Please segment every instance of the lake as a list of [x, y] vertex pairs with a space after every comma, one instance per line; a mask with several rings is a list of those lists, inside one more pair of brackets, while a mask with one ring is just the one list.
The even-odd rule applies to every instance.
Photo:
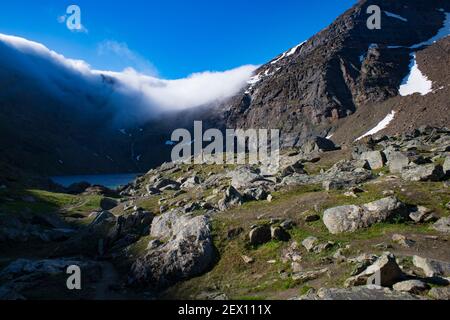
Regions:
[[138, 176], [143, 174], [140, 173], [128, 173], [124, 174], [115, 174], [93, 175], [88, 175], [66, 176], [56, 176], [51, 178], [54, 182], [59, 184], [65, 187], [69, 187], [71, 185], [75, 183], [83, 182], [87, 182], [93, 185], [101, 185], [111, 189], [114, 189], [127, 184], [133, 181]]

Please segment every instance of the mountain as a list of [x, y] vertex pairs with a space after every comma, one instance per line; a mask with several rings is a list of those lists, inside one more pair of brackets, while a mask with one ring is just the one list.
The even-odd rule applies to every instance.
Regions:
[[[448, 110], [448, 71], [449, 54], [447, 41], [432, 43], [450, 33], [449, 1], [401, 1], [362, 1], [336, 19], [334, 23], [308, 40], [282, 54], [258, 69], [246, 88], [224, 107], [224, 121], [228, 127], [259, 128], [281, 128], [285, 146], [300, 145], [306, 138], [316, 135], [329, 136], [337, 130], [338, 143], [351, 140], [368, 130], [392, 111], [392, 106], [388, 107], [383, 104], [411, 105], [411, 102], [427, 105], [426, 114], [442, 115], [442, 110]], [[433, 90], [438, 90], [439, 94], [399, 98], [399, 89], [410, 69], [411, 55], [418, 51], [417, 58], [420, 68], [433, 83]], [[368, 30], [367, 25], [367, 8], [371, 5], [377, 5], [382, 9], [381, 30]], [[401, 122], [413, 125], [421, 118], [418, 111], [410, 112], [404, 111], [412, 117], [401, 116]], [[427, 117], [429, 124], [446, 125], [450, 124], [449, 117]], [[429, 44], [432, 48], [424, 50]]]
[[[368, 133], [378, 132], [381, 127], [385, 133], [393, 134], [426, 124], [440, 127], [449, 125], [448, 76], [450, 20], [450, 4], [445, 0], [417, 1], [361, 1], [338, 18], [328, 27], [311, 38], [259, 67], [248, 80], [254, 68], [246, 67], [220, 75], [207, 73], [196, 82], [184, 80], [166, 81], [128, 71], [120, 73], [93, 70], [84, 62], [65, 58], [39, 44], [24, 39], [1, 35], [0, 41], [0, 174], [4, 180], [14, 180], [23, 171], [40, 175], [87, 174], [125, 172], [143, 172], [168, 160], [171, 149], [165, 143], [175, 128], [192, 128], [194, 120], [204, 120], [204, 127], [229, 128], [281, 128], [283, 147], [300, 146], [309, 138], [318, 136], [331, 138], [342, 146]], [[377, 4], [381, 9], [381, 30], [367, 29], [367, 7]], [[178, 109], [176, 104], [188, 104]]]

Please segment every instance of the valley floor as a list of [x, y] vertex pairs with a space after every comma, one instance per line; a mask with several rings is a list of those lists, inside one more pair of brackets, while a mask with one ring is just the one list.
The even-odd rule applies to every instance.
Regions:
[[[381, 299], [449, 299], [450, 255], [449, 209], [450, 195], [448, 172], [449, 131], [435, 131], [409, 136], [362, 142], [355, 148], [306, 154], [300, 149], [283, 153], [281, 172], [274, 176], [262, 175], [261, 170], [244, 166], [165, 164], [141, 177], [119, 193], [94, 186], [78, 194], [57, 193], [4, 187], [0, 191], [0, 299], [275, 299], [368, 298], [358, 285], [365, 285], [370, 265], [377, 265], [383, 277], [382, 286], [369, 294], [380, 294]], [[83, 272], [83, 289], [70, 291], [66, 286], [66, 267], [71, 264], [80, 265]], [[359, 211], [356, 218], [350, 212], [354, 209]], [[399, 158], [406, 161], [398, 168]], [[344, 291], [326, 291], [337, 287]]]

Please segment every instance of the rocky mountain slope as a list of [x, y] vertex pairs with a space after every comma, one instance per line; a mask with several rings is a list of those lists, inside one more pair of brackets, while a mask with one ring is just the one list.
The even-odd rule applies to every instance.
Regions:
[[[403, 101], [399, 96], [399, 89], [403, 81], [408, 74], [411, 60], [411, 53], [419, 51], [419, 66], [433, 82], [433, 89], [440, 91], [439, 96], [427, 95], [423, 97], [423, 104], [428, 104], [427, 114], [439, 115], [442, 108], [448, 108], [448, 82], [446, 68], [439, 68], [439, 64], [447, 65], [449, 57], [446, 43], [437, 43], [432, 50], [421, 50], [437, 39], [449, 34], [450, 30], [448, 13], [450, 9], [447, 1], [408, 1], [361, 1], [337, 19], [333, 24], [310, 39], [284, 53], [272, 61], [260, 67], [242, 93], [224, 107], [226, 111], [224, 120], [229, 127], [260, 128], [280, 128], [284, 136], [284, 145], [289, 146], [303, 143], [306, 138], [316, 135], [327, 136], [334, 132], [335, 128], [341, 126], [341, 119], [349, 118], [341, 131], [353, 132], [362, 129], [351, 126], [356, 117], [369, 122], [371, 115], [377, 113], [379, 106], [394, 98], [403, 105], [409, 105], [411, 99]], [[366, 12], [367, 8], [375, 3], [382, 9], [381, 30], [369, 30], [366, 24], [369, 16]], [[448, 125], [448, 118], [435, 117], [436, 125]], [[414, 125], [420, 117], [407, 119]], [[356, 116], [350, 116], [362, 109], [367, 109], [366, 113], [361, 112]], [[357, 137], [341, 136], [343, 141]], [[379, 118], [379, 122], [390, 110]], [[366, 126], [367, 131], [371, 128]]]

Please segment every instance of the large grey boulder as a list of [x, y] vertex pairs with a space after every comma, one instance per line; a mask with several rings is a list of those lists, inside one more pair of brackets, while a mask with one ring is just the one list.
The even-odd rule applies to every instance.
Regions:
[[370, 203], [359, 206], [353, 205], [341, 206], [328, 209], [324, 212], [323, 221], [330, 233], [335, 234], [346, 232], [352, 232], [362, 228], [366, 228], [374, 224], [386, 221], [393, 217], [405, 215], [405, 205], [396, 198], [394, 197], [388, 197]]
[[350, 278], [345, 281], [345, 286], [347, 287], [364, 285], [367, 284], [368, 279], [378, 273], [380, 283], [375, 283], [384, 287], [389, 287], [393, 285], [397, 282], [403, 279], [404, 275], [397, 263], [394, 255], [390, 253], [385, 253], [377, 259], [375, 263], [371, 265], [365, 270], [359, 274]]
[[154, 229], [152, 226], [152, 236], [160, 235], [162, 240], [163, 244], [152, 250], [146, 251], [146, 253], [135, 261], [131, 268], [129, 281], [132, 285], [149, 287], [158, 290], [164, 289], [177, 282], [188, 279], [201, 274], [209, 268], [215, 259], [215, 252], [211, 236], [211, 228], [208, 216], [197, 216], [195, 217], [188, 215], [179, 216], [177, 213], [169, 212], [167, 218], [162, 218], [159, 222], [160, 226]]
[[440, 219], [433, 225], [433, 227], [434, 229], [440, 232], [445, 233], [450, 233], [450, 217], [444, 217]]
[[395, 151], [390, 153], [388, 159], [389, 171], [392, 173], [401, 173], [404, 169], [408, 167], [409, 163], [409, 159], [404, 153]]
[[428, 164], [426, 165], [414, 166], [408, 169], [405, 169], [402, 173], [402, 177], [404, 180], [416, 182], [423, 181], [440, 181], [444, 176], [443, 167], [439, 165], [433, 164]]
[[362, 153], [360, 158], [361, 160], [365, 160], [369, 163], [370, 169], [375, 170], [383, 168], [386, 161], [385, 157], [383, 153], [379, 151], [368, 151], [370, 152], [366, 152]]
[[258, 171], [250, 167], [244, 166], [230, 172], [229, 175], [232, 179], [231, 184], [234, 188], [239, 189], [251, 187], [255, 182], [264, 180], [264, 177], [260, 175]]
[[448, 262], [430, 259], [417, 256], [413, 256], [413, 264], [418, 268], [422, 269], [424, 273], [427, 277], [438, 277], [436, 276], [449, 277], [450, 275], [450, 263]]

